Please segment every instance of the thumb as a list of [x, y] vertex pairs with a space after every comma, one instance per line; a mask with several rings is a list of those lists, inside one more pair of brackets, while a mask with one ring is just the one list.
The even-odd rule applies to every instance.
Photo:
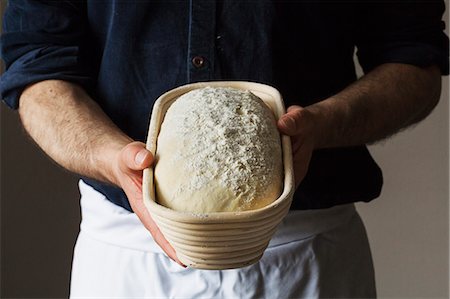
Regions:
[[121, 159], [124, 166], [130, 169], [135, 170], [142, 170], [149, 167], [153, 162], [153, 156], [151, 152], [147, 150], [144, 143], [140, 142], [132, 142], [125, 146], [122, 150], [121, 155]]
[[297, 134], [301, 128], [300, 123], [301, 121], [303, 108], [299, 106], [291, 106], [287, 109], [287, 113], [281, 116], [277, 123], [277, 125], [280, 131], [285, 134], [289, 136], [293, 136]]

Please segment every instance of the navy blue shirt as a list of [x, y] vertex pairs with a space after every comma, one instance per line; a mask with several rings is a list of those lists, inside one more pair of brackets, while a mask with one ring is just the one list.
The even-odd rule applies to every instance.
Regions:
[[[423, 67], [436, 64], [444, 74], [448, 74], [448, 40], [443, 31], [444, 25], [441, 19], [444, 9], [444, 1], [242, 1], [152, 1], [136, 0], [46, 1], [14, 0], [9, 3], [4, 19], [4, 33], [1, 38], [1, 54], [7, 69], [1, 78], [0, 89], [2, 98], [11, 108], [17, 108], [19, 96], [26, 85], [46, 79], [60, 79], [78, 83], [83, 86], [117, 125], [133, 139], [145, 141], [150, 113], [155, 99], [167, 90], [191, 82], [211, 80], [247, 80], [270, 84], [281, 92], [287, 106], [294, 104], [306, 106], [335, 94], [356, 80], [353, 56], [355, 48], [361, 65], [366, 73], [380, 64], [391, 62], [412, 64]], [[340, 204], [358, 201], [368, 201], [379, 196], [382, 184], [382, 174], [365, 146], [316, 150], [313, 155], [308, 174], [295, 193], [292, 209], [325, 208]], [[130, 206], [123, 190], [86, 178], [86, 182], [104, 194], [111, 201], [129, 210]]]

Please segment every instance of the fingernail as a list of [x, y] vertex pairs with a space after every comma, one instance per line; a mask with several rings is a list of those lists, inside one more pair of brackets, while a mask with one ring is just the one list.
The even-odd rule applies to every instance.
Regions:
[[135, 162], [137, 165], [141, 165], [144, 161], [148, 153], [149, 152], [145, 149], [140, 150], [136, 155], [135, 158]]

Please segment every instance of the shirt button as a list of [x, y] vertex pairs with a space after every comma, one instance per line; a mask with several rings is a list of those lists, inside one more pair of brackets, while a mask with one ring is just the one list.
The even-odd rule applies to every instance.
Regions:
[[205, 63], [205, 59], [201, 56], [196, 56], [192, 58], [192, 64], [195, 66], [193, 67], [199, 68], [203, 67]]

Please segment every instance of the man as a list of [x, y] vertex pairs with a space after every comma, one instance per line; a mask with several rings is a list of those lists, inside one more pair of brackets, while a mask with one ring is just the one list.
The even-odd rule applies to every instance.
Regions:
[[[2, 53], [7, 69], [1, 80], [0, 91], [6, 103], [19, 111], [24, 127], [47, 154], [62, 166], [81, 175], [80, 187], [83, 222], [75, 251], [72, 278], [72, 296], [173, 297], [258, 297], [277, 298], [300, 297], [374, 297], [375, 289], [370, 252], [363, 226], [353, 206], [354, 201], [370, 201], [379, 195], [382, 183], [381, 173], [364, 145], [384, 138], [422, 119], [429, 114], [440, 97], [440, 74], [448, 74], [448, 38], [443, 34], [441, 18], [444, 8], [442, 1], [412, 2], [362, 2], [194, 1], [50, 1], [15, 0], [9, 2], [5, 17]], [[144, 145], [149, 114], [154, 100], [163, 92], [185, 83], [218, 79], [256, 81], [272, 85], [281, 91], [289, 110], [278, 122], [279, 131], [292, 137], [295, 175], [298, 186], [291, 209], [259, 263], [243, 269], [223, 271], [203, 271], [183, 268], [168, 259], [153, 241], [174, 261], [181, 263], [143, 205], [141, 188], [142, 170], [152, 165], [153, 157]], [[366, 75], [357, 82], [353, 62], [355, 46]], [[143, 228], [151, 232], [152, 240]]]

